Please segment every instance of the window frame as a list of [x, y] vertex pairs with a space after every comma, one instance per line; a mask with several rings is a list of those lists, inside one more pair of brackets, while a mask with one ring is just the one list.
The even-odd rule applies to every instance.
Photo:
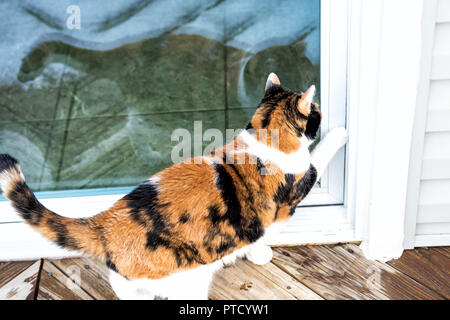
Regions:
[[[322, 120], [320, 130], [321, 137], [325, 136], [327, 132], [336, 127], [346, 127], [347, 113], [347, 100], [348, 34], [348, 25], [349, 9], [348, 0], [340, 1], [338, 3], [328, 0], [321, 0], [321, 66], [321, 102]], [[306, 206], [343, 205], [345, 201], [345, 164], [346, 152], [344, 147], [337, 153], [322, 176], [320, 186], [313, 189], [308, 197], [303, 200], [300, 206]]]
[[[268, 241], [273, 245], [357, 241], [355, 235], [354, 210], [348, 210], [347, 206], [349, 197], [346, 186], [349, 152], [348, 148], [342, 148], [332, 161], [322, 177], [321, 187], [316, 187], [297, 210], [293, 217], [280, 233]], [[347, 125], [347, 100], [348, 46], [350, 7], [349, 0], [338, 1], [321, 0], [321, 99], [322, 113], [321, 136], [325, 135], [331, 128]], [[40, 192], [36, 194], [48, 208], [69, 217], [77, 218], [90, 216], [108, 208], [111, 204], [125, 195], [131, 188], [109, 188], [92, 190], [75, 190], [56, 192]], [[35, 233], [25, 239], [36, 249], [38, 243], [43, 256], [59, 257], [69, 255], [68, 251], [63, 250], [48, 242], [43, 242], [43, 238]], [[2, 215], [0, 226], [4, 223], [11, 224], [21, 223], [13, 227], [19, 230], [13, 234], [28, 232], [29, 227], [25, 225], [6, 201], [0, 201], [0, 211]], [[109, 194], [100, 194], [106, 190]], [[58, 193], [58, 197], [53, 196]]]

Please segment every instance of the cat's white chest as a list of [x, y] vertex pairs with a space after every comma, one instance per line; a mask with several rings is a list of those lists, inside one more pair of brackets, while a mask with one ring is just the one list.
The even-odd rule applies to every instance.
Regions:
[[268, 146], [258, 141], [246, 131], [244, 130], [240, 135], [243, 140], [248, 146], [245, 151], [259, 158], [264, 162], [270, 162], [276, 164], [284, 173], [297, 174], [307, 171], [309, 169], [311, 162], [309, 147], [312, 142], [305, 137], [300, 138], [301, 146], [297, 152], [287, 154], [276, 149]]

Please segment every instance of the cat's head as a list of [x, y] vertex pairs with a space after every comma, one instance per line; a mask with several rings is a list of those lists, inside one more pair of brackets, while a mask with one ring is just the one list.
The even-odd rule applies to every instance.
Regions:
[[265, 94], [261, 102], [246, 129], [250, 132], [259, 140], [269, 145], [273, 146], [271, 139], [271, 132], [275, 131], [278, 136], [277, 147], [281, 152], [290, 153], [297, 151], [301, 145], [301, 141], [308, 143], [312, 142], [315, 138], [321, 122], [321, 114], [317, 103], [313, 101], [315, 90], [315, 86], [311, 86], [305, 93], [285, 90], [281, 85], [280, 81], [276, 74], [271, 73], [268, 78], [266, 83]]

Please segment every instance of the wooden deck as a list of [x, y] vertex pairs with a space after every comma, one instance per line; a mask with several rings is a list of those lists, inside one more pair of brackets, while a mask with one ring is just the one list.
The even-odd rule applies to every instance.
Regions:
[[[387, 263], [383, 263], [366, 260], [361, 254], [358, 246], [351, 244], [343, 245], [330, 245], [275, 248], [272, 262], [264, 266], [256, 266], [247, 261], [238, 260], [235, 265], [224, 268], [216, 274], [210, 293], [210, 299], [329, 299], [450, 299], [450, 247], [432, 248], [421, 248], [405, 252], [401, 258]], [[107, 280], [108, 271], [104, 264], [87, 258], [58, 260], [44, 260], [24, 262], [0, 262], [0, 299], [58, 300], [63, 299], [117, 299]]]

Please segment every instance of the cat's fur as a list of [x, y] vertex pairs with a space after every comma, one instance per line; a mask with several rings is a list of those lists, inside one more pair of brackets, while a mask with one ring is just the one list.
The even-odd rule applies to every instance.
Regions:
[[[314, 86], [304, 93], [283, 90], [276, 74], [271, 74], [267, 82], [265, 95], [246, 129], [232, 142], [193, 163], [179, 163], [159, 172], [116, 203], [109, 209], [89, 218], [75, 219], [60, 216], [43, 206], [28, 187], [17, 161], [8, 155], [0, 155], [0, 182], [3, 192], [21, 217], [36, 230], [62, 247], [82, 252], [87, 255], [102, 259], [112, 271], [110, 281], [118, 296], [124, 299], [152, 298], [156, 296], [174, 298], [207, 299], [209, 286], [214, 272], [238, 257], [246, 256], [257, 264], [267, 263], [272, 257], [271, 249], [264, 244], [264, 237], [273, 225], [286, 220], [292, 216], [298, 203], [307, 195], [335, 153], [345, 142], [347, 137], [345, 129], [336, 129], [324, 138], [311, 156], [308, 148], [315, 137], [319, 127], [321, 116], [317, 104], [313, 102]], [[278, 146], [274, 146], [271, 130], [278, 132]], [[264, 135], [264, 128], [270, 134]]]

